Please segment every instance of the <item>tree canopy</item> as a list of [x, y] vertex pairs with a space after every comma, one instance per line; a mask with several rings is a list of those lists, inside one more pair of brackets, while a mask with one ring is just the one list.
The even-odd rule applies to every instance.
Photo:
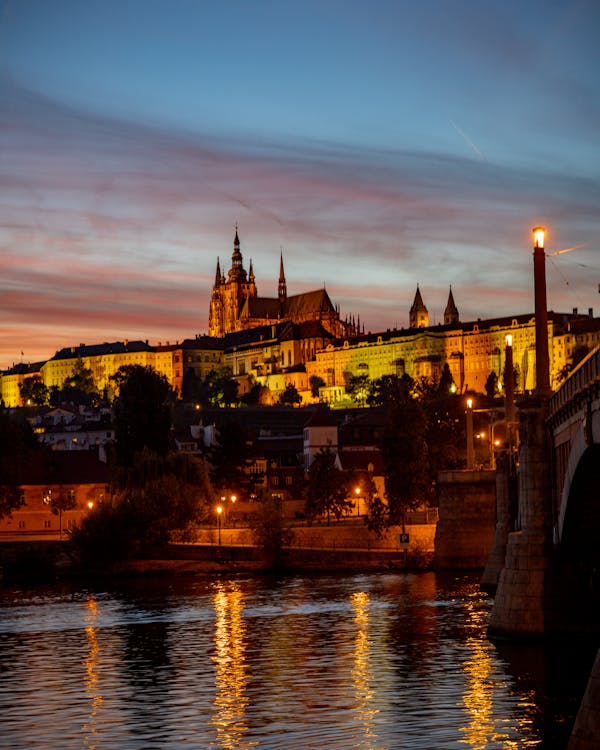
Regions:
[[118, 391], [113, 405], [117, 453], [117, 463], [127, 466], [133, 463], [135, 454], [147, 448], [162, 456], [166, 455], [169, 444], [169, 433], [171, 424], [170, 409], [174, 399], [174, 394], [168, 380], [152, 368], [139, 365], [128, 365], [120, 368], [111, 379]]
[[0, 518], [8, 515], [23, 505], [21, 495], [20, 486], [24, 481], [31, 456], [34, 451], [41, 449], [39, 444], [28, 422], [20, 416], [9, 416], [4, 410], [0, 410]]
[[321, 449], [314, 458], [309, 468], [306, 489], [306, 513], [309, 518], [314, 518], [319, 515], [326, 514], [329, 526], [331, 513], [338, 521], [343, 514], [351, 510], [353, 502], [348, 496], [348, 492], [343, 472], [336, 467], [336, 455], [328, 447]]

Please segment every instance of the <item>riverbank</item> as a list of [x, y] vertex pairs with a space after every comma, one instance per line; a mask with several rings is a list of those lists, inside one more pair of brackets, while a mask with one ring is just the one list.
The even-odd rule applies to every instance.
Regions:
[[[72, 544], [66, 540], [38, 539], [0, 542], [0, 568], [6, 581], [17, 579], [44, 580], [92, 575], [137, 576], [144, 575], [190, 575], [268, 571], [273, 568], [273, 562], [265, 559], [262, 549], [250, 544], [231, 545], [203, 543], [183, 544], [170, 544], [141, 551], [135, 556], [122, 561], [83, 566]], [[277, 561], [277, 569], [292, 573], [303, 572], [367, 571], [402, 569], [426, 569], [432, 566], [433, 551], [424, 551], [421, 547], [389, 549], [334, 547], [293, 547], [284, 548]]]

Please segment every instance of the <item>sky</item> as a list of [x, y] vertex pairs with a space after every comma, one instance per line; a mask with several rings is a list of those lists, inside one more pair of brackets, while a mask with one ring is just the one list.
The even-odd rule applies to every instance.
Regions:
[[558, 311], [600, 309], [600, 4], [595, 0], [301, 0], [0, 0], [0, 368], [47, 359], [64, 346], [136, 339], [171, 343], [206, 332], [217, 257], [228, 271], [237, 223], [245, 268], [252, 258], [259, 296], [275, 297], [282, 252], [289, 295], [325, 287], [343, 316], [355, 316], [371, 332], [404, 326], [418, 284], [432, 324], [442, 321], [450, 285], [462, 321], [533, 312], [532, 226], [546, 225], [548, 308]]

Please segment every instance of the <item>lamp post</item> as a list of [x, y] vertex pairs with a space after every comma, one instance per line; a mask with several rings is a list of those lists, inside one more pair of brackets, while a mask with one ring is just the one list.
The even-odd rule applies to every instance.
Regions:
[[549, 374], [549, 360], [547, 314], [547, 305], [545, 267], [545, 239], [546, 231], [544, 227], [538, 226], [533, 229], [534, 251], [533, 249], [534, 272], [535, 319], [536, 351], [536, 392], [538, 396], [544, 399], [548, 398], [551, 394]]
[[361, 493], [360, 487], [357, 486], [355, 489], [356, 502], [357, 512], [357, 516], [360, 516], [360, 491]]
[[221, 515], [223, 511], [223, 507], [220, 505], [216, 508], [218, 523], [218, 545], [221, 546]]
[[466, 414], [467, 445], [467, 470], [472, 470], [474, 467], [474, 456], [473, 433], [473, 400], [469, 397], [466, 402], [467, 407]]

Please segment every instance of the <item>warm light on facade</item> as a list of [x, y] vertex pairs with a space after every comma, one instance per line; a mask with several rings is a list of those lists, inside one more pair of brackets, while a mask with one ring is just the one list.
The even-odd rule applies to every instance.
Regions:
[[546, 231], [545, 227], [538, 226], [533, 229], [534, 248], [539, 249], [544, 249], [545, 245], [545, 237]]

